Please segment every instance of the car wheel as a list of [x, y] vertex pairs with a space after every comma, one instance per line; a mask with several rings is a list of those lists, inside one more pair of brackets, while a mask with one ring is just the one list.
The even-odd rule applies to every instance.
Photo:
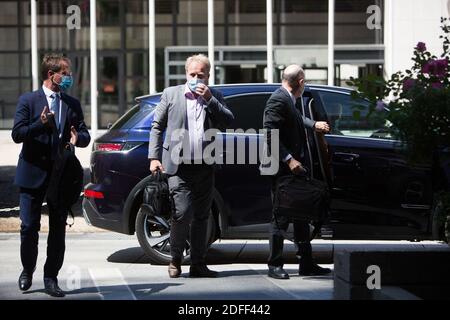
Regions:
[[450, 216], [445, 208], [443, 201], [440, 196], [436, 196], [433, 203], [432, 212], [432, 233], [433, 239], [438, 240], [444, 241], [450, 244]]
[[[162, 217], [156, 217], [149, 215], [146, 211], [141, 208], [138, 212], [136, 219], [136, 234], [140, 245], [152, 264], [167, 264], [171, 261], [170, 248], [170, 220], [169, 215]], [[208, 221], [208, 228], [207, 232], [208, 246], [213, 242], [216, 226], [213, 216], [211, 214]], [[184, 262], [190, 262], [190, 246], [189, 241], [186, 241], [186, 247], [183, 253]]]

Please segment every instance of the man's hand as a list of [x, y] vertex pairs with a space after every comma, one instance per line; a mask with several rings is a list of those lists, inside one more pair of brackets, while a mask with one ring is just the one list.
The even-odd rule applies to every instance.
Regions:
[[78, 134], [76, 130], [72, 125], [71, 127], [71, 134], [70, 143], [75, 146], [76, 146], [76, 145], [78, 138]]
[[317, 121], [314, 126], [315, 131], [318, 132], [328, 133], [330, 129], [328, 123], [324, 121]]
[[47, 115], [47, 114], [51, 112], [50, 111], [48, 107], [49, 106], [45, 106], [40, 116], [40, 121], [41, 119], [42, 124], [46, 125], [48, 123], [49, 119]]
[[164, 169], [160, 161], [156, 159], [152, 159], [151, 161], [150, 159], [150, 170], [152, 174], [156, 173], [157, 170], [161, 170], [159, 171], [164, 172]]
[[196, 92], [195, 90], [196, 94], [197, 94], [202, 97], [205, 101], [209, 101], [211, 99], [212, 95], [211, 91], [210, 91], [209, 87], [202, 83], [200, 83], [197, 85]]
[[303, 167], [301, 163], [293, 158], [290, 158], [287, 162], [288, 165], [290, 169], [293, 174], [297, 175], [306, 171], [304, 167]]

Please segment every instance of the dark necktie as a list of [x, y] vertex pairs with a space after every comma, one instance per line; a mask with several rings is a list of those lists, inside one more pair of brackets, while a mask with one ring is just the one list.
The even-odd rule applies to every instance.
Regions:
[[59, 132], [59, 116], [60, 102], [60, 98], [58, 94], [54, 93], [50, 96], [53, 98], [51, 106], [51, 110], [54, 114], [55, 122], [57, 131]]
[[51, 138], [52, 144], [52, 159], [54, 160], [56, 157], [56, 155], [59, 143], [59, 128], [60, 130], [59, 121], [59, 120], [60, 98], [58, 94], [54, 93], [51, 95], [52, 101], [51, 106], [51, 110], [54, 114], [55, 126], [54, 130], [52, 130], [53, 133]]

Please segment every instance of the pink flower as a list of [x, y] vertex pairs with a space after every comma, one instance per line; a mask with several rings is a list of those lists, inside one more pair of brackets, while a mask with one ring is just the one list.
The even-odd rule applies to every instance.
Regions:
[[411, 88], [415, 86], [416, 81], [413, 79], [406, 79], [403, 83], [403, 90], [406, 92], [410, 90]]
[[385, 104], [382, 102], [384, 101], [378, 100], [376, 104], [375, 110], [379, 112], [384, 111], [385, 107]]
[[418, 42], [417, 46], [416, 44], [416, 49], [421, 52], [427, 51], [426, 50], [426, 46], [424, 42]]
[[443, 59], [429, 60], [422, 68], [422, 72], [426, 74], [434, 75], [440, 77], [445, 77], [447, 69], [448, 69], [448, 62], [447, 58]]

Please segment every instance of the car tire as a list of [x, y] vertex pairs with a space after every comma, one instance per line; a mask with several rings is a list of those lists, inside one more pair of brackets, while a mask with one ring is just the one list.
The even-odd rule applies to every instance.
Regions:
[[444, 241], [450, 244], [450, 215], [446, 211], [444, 207], [443, 201], [440, 196], [436, 195], [434, 200], [432, 209], [431, 214], [432, 212], [432, 236], [434, 240], [439, 240]]
[[[170, 222], [169, 215], [157, 219], [151, 216], [144, 210], [140, 209], [137, 214], [135, 226], [137, 238], [142, 249], [149, 259], [151, 264], [165, 265], [169, 264], [171, 260], [170, 249]], [[216, 223], [212, 214], [208, 220], [207, 238], [209, 247], [215, 239], [216, 229]], [[189, 263], [190, 259], [189, 242], [187, 241], [183, 259], [184, 263]]]

